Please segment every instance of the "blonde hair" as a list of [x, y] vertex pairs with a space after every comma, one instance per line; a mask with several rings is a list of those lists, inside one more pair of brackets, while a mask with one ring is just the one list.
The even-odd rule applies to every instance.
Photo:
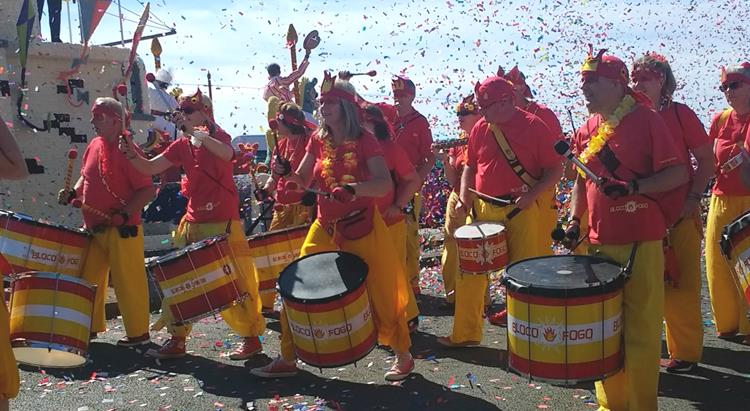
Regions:
[[[357, 140], [362, 133], [361, 122], [359, 111], [359, 107], [350, 101], [340, 98], [339, 103], [342, 110], [343, 118], [343, 127], [345, 135], [344, 138], [350, 140]], [[337, 79], [332, 87], [350, 94], [356, 96], [356, 90], [350, 82], [343, 80]], [[317, 132], [318, 136], [323, 137], [327, 137], [330, 131], [323, 118], [321, 120]]]

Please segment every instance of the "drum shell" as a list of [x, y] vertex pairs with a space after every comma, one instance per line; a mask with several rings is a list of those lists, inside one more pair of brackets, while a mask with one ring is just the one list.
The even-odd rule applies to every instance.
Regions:
[[29, 271], [50, 272], [56, 272], [75, 277], [81, 277], [83, 267], [91, 240], [91, 235], [84, 230], [43, 222], [21, 214], [0, 210], [0, 251], [12, 266], [13, 272], [20, 273]]
[[[720, 244], [722, 252], [726, 259], [736, 279], [736, 283], [741, 293], [744, 297], [748, 304], [750, 304], [750, 212], [734, 220], [734, 221], [724, 228]], [[750, 310], [747, 315], [750, 316]]]
[[56, 273], [38, 272], [28, 272], [15, 276], [13, 280], [10, 310], [10, 337], [15, 356], [18, 362], [42, 367], [65, 368], [81, 366], [85, 363], [88, 349], [92, 314], [95, 295], [95, 287], [84, 280]]
[[222, 235], [204, 240], [153, 261], [147, 267], [150, 273], [157, 281], [162, 292], [164, 300], [176, 325], [188, 324], [217, 313], [236, 304], [247, 297], [247, 293], [242, 287], [238, 274], [238, 267], [226, 235]]
[[[459, 266], [462, 272], [469, 274], [483, 274], [503, 269], [509, 262], [509, 258], [506, 231], [503, 229], [498, 232], [482, 236], [472, 237], [462, 237], [458, 229], [454, 235], [457, 245], [458, 250]], [[473, 225], [482, 224], [478, 222]]]
[[299, 256], [302, 245], [311, 225], [304, 225], [255, 235], [247, 238], [251, 253], [258, 276], [259, 292], [263, 294], [275, 293], [278, 278], [281, 271]]
[[[507, 286], [508, 338], [509, 366], [522, 376], [559, 385], [572, 385], [586, 381], [600, 380], [620, 370], [623, 358], [622, 341], [622, 292], [625, 277], [620, 276], [604, 284], [567, 290], [545, 288], [520, 283], [509, 277], [503, 279]], [[514, 264], [522, 264], [524, 260]]]

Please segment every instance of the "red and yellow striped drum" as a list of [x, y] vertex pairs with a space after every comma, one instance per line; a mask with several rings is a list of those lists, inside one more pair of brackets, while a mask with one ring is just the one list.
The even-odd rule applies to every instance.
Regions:
[[454, 234], [458, 248], [459, 266], [462, 272], [470, 274], [482, 274], [500, 270], [508, 264], [509, 259], [505, 227], [499, 223], [478, 221], [458, 228]]
[[247, 297], [247, 292], [242, 289], [238, 280], [236, 260], [230, 247], [227, 234], [205, 239], [154, 260], [147, 265], [149, 271], [159, 284], [165, 303], [168, 307], [174, 324], [179, 325], [191, 323], [215, 314], [240, 302]]
[[80, 278], [82, 269], [92, 236], [82, 229], [77, 229], [41, 221], [22, 214], [0, 210], [0, 251], [11, 265], [12, 273], [19, 273], [31, 271], [54, 272]]
[[368, 270], [367, 264], [356, 255], [344, 252], [325, 252], [305, 256], [288, 265], [280, 274], [278, 288], [283, 300], [285, 311], [291, 331], [297, 357], [308, 364], [322, 368], [336, 367], [353, 363], [366, 356], [376, 345], [377, 335], [372, 316], [370, 303], [365, 281]]
[[623, 326], [621, 316], [622, 309], [623, 269], [609, 260], [590, 256], [569, 255], [565, 256], [549, 256], [522, 260], [507, 267], [503, 281], [507, 287], [508, 337], [509, 366], [521, 375], [537, 380], [564, 385], [576, 384], [583, 381], [599, 380], [618, 371], [622, 364], [621, 334]]
[[[741, 294], [743, 295], [748, 304], [750, 304], [750, 211], [736, 219], [724, 228], [720, 242], [720, 248], [735, 276], [737, 285]], [[750, 310], [747, 315], [750, 317]]]
[[83, 280], [57, 273], [41, 272], [29, 272], [16, 275], [13, 279], [10, 306], [10, 337], [15, 357], [18, 362], [41, 367], [66, 368], [81, 366], [86, 362], [90, 333], [95, 287]]
[[301, 247], [310, 228], [309, 224], [248, 236], [248, 241], [255, 266], [258, 274], [259, 292], [262, 296], [272, 294], [275, 300], [277, 280], [281, 271], [290, 263], [299, 257]]

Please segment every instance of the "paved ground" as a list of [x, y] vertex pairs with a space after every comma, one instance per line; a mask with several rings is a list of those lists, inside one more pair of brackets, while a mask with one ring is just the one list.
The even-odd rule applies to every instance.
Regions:
[[[120, 319], [109, 320], [109, 330], [93, 343], [90, 349], [90, 361], [84, 368], [69, 370], [44, 370], [28, 367], [21, 368], [22, 391], [11, 407], [18, 410], [231, 410], [244, 409], [421, 410], [530, 410], [535, 409], [578, 410], [594, 409], [591, 383], [575, 387], [558, 387], [526, 380], [506, 370], [504, 361], [506, 329], [486, 326], [482, 347], [458, 350], [441, 349], [434, 338], [448, 333], [452, 322], [451, 314], [439, 308], [439, 298], [427, 296], [421, 302], [423, 317], [414, 341], [413, 352], [417, 358], [416, 374], [399, 384], [386, 384], [381, 377], [392, 361], [389, 351], [376, 349], [356, 365], [321, 371], [305, 366], [298, 378], [266, 381], [250, 376], [247, 368], [265, 364], [278, 352], [278, 322], [270, 318], [264, 338], [265, 354], [244, 363], [227, 360], [226, 354], [239, 341], [220, 320], [208, 319], [197, 324], [189, 344], [190, 354], [186, 359], [159, 362], [143, 357], [143, 350], [117, 348], [114, 343], [123, 334]], [[660, 410], [707, 410], [744, 409], [750, 402], [750, 348], [716, 339], [710, 318], [707, 298], [704, 296], [703, 307], [706, 334], [704, 362], [694, 375], [681, 376], [662, 373], [660, 383]], [[156, 343], [162, 343], [167, 336], [164, 332], [152, 334]]]

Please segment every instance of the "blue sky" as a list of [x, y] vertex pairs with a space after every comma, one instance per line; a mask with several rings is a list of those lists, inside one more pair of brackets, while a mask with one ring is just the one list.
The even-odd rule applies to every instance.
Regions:
[[[572, 109], [577, 125], [584, 119], [583, 101], [578, 90], [578, 67], [585, 56], [587, 43], [593, 43], [595, 48], [608, 48], [627, 62], [651, 49], [663, 54], [671, 61], [679, 86], [675, 99], [688, 103], [706, 123], [711, 113], [726, 106], [723, 97], [717, 90], [720, 65], [731, 65], [750, 59], [750, 47], [742, 24], [750, 20], [750, 9], [744, 0], [708, 1], [592, 1], [474, 1], [462, 0], [362, 1], [229, 1], [155, 0], [151, 12], [179, 34], [161, 39], [163, 64], [174, 70], [175, 82], [188, 92], [205, 83], [208, 69], [212, 74], [217, 121], [233, 135], [259, 133], [266, 122], [261, 90], [267, 79], [265, 66], [272, 61], [280, 63], [284, 72], [289, 70], [289, 50], [284, 47], [287, 25], [293, 22], [301, 40], [308, 31], [319, 30], [323, 42], [313, 53], [307, 76], [322, 78], [323, 69], [359, 71], [378, 70], [376, 78], [356, 77], [354, 83], [361, 95], [374, 101], [389, 99], [391, 74], [405, 72], [418, 84], [417, 108], [430, 119], [435, 137], [456, 137], [456, 123], [452, 108], [462, 95], [470, 93], [474, 82], [493, 74], [499, 64], [509, 68], [518, 63], [541, 102], [551, 107], [559, 116], [564, 130], [571, 129], [566, 110]], [[96, 44], [120, 39], [115, 1], [91, 40]], [[138, 16], [124, 11], [125, 38], [131, 38]], [[149, 70], [154, 68], [148, 40], [138, 48]], [[140, 14], [142, 3], [136, 0], [123, 0], [121, 5]], [[67, 17], [64, 2], [62, 39], [68, 40]], [[78, 38], [75, 5], [71, 3], [74, 39]], [[155, 21], [145, 34], [163, 31]], [[42, 34], [48, 36], [46, 22]], [[299, 49], [298, 60], [305, 53]]]

